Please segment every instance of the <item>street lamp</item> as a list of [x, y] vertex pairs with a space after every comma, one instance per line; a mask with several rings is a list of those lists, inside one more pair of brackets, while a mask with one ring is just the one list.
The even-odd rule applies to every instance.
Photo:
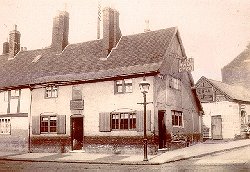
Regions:
[[141, 92], [143, 93], [144, 101], [143, 106], [144, 104], [144, 140], [143, 138], [144, 146], [144, 157], [143, 161], [148, 161], [147, 154], [147, 142], [146, 127], [146, 104], [147, 106], [146, 97], [146, 93], [148, 93], [150, 85], [149, 82], [147, 82], [145, 78], [144, 76], [143, 81], [140, 82], [139, 85]]

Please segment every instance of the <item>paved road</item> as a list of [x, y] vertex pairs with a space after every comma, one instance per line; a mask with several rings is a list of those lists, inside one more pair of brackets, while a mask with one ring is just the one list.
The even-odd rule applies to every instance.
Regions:
[[0, 171], [44, 171], [48, 172], [53, 171], [83, 171], [90, 172], [88, 171], [100, 172], [98, 171], [107, 172], [113, 172], [118, 171], [125, 172], [134, 171], [138, 172], [147, 171], [151, 171], [155, 172], [162, 171], [227, 171], [231, 172], [236, 171], [250, 171], [250, 156], [248, 155], [250, 151], [250, 146], [247, 147], [222, 153], [215, 154], [198, 158], [170, 163], [165, 164], [161, 165], [124, 165], [100, 164], [93, 164], [71, 163], [65, 163], [43, 162], [33, 162], [11, 161], [0, 161]]

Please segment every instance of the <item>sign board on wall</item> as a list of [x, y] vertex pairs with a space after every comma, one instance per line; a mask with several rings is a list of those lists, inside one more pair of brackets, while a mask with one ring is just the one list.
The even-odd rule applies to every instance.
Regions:
[[187, 58], [183, 60], [179, 60], [179, 72], [188, 71], [186, 72], [190, 71], [194, 71], [194, 59], [192, 58]]
[[213, 88], [211, 87], [200, 87], [196, 89], [197, 93], [197, 94], [199, 98], [202, 102], [210, 102], [214, 100], [214, 95]]

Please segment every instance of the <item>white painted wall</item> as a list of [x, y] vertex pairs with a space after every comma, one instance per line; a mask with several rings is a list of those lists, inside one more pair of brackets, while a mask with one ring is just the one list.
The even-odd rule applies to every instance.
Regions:
[[8, 105], [8, 101], [7, 99], [6, 101], [5, 94], [8, 94], [8, 92], [4, 91], [2, 92], [0, 92], [0, 114], [6, 114], [7, 112]]
[[[84, 108], [83, 112], [84, 118], [84, 136], [107, 135], [111, 136], [114, 135], [127, 135], [125, 136], [131, 135], [135, 136], [144, 134], [142, 132], [132, 131], [119, 131], [103, 132], [99, 132], [99, 112], [110, 112], [125, 108], [136, 110], [143, 110], [143, 106], [136, 103], [143, 103], [143, 96], [139, 88], [139, 83], [144, 79], [141, 77], [137, 78], [133, 78], [133, 93], [117, 94], [114, 93], [114, 81], [104, 81], [100, 82], [90, 83], [81, 84], [82, 88], [82, 93], [84, 101]], [[46, 99], [44, 98], [45, 88], [39, 88], [32, 90], [32, 105], [31, 114], [32, 116], [39, 115], [42, 113], [49, 112], [56, 113], [60, 115], [66, 115], [66, 134], [70, 136], [70, 116], [74, 114], [70, 109], [70, 101], [72, 98], [72, 85], [67, 86], [60, 86], [58, 93], [58, 98], [52, 98]], [[152, 103], [153, 99], [153, 75], [145, 78], [151, 84], [150, 89], [148, 94], [147, 92], [147, 101]], [[153, 128], [154, 115], [153, 107], [153, 103], [146, 106], [148, 110], [151, 110], [151, 131]]]
[[222, 119], [222, 135], [223, 139], [230, 139], [234, 138], [235, 135], [239, 135], [240, 133], [240, 120], [239, 107], [238, 103], [226, 101], [221, 101], [223, 102], [204, 103], [202, 103], [203, 108], [204, 112], [203, 121], [207, 128], [208, 126], [209, 130], [209, 135], [211, 138], [211, 116], [221, 115]]

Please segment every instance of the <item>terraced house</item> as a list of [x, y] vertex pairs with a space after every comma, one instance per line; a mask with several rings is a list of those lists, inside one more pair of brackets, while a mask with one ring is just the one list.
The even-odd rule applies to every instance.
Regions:
[[[0, 84], [2, 99], [0, 103], [8, 107], [14, 98], [17, 103], [17, 112], [14, 116], [25, 116], [25, 120], [22, 124], [28, 137], [27, 146], [31, 152], [48, 152], [78, 150], [82, 150], [94, 152], [142, 152], [143, 144], [143, 106], [137, 103], [143, 103], [143, 97], [138, 84], [145, 78], [150, 84], [150, 88], [147, 94], [147, 102], [153, 102], [147, 105], [147, 134], [149, 141], [149, 153], [155, 153], [158, 149], [166, 147], [166, 131], [171, 135], [177, 134], [185, 136], [191, 141], [198, 141], [201, 136], [201, 107], [195, 91], [190, 88], [194, 86], [191, 72], [178, 72], [178, 64], [179, 58], [187, 58], [184, 49], [177, 27], [175, 27], [126, 36], [122, 36], [119, 26], [119, 13], [111, 8], [104, 8], [103, 13], [103, 38], [82, 43], [68, 44], [69, 20], [69, 14], [64, 11], [59, 13], [54, 19], [52, 34], [52, 43], [50, 47], [43, 49], [19, 51], [13, 55], [7, 50], [1, 55], [0, 72], [1, 79]], [[11, 124], [10, 130], [20, 124], [14, 122], [12, 111], [3, 111], [0, 117], [6, 124]], [[12, 96], [15, 90], [22, 90], [15, 92], [18, 96]], [[12, 131], [7, 135], [12, 138]], [[5, 103], [7, 92], [9, 96]], [[20, 43], [14, 45], [20, 46]]]

